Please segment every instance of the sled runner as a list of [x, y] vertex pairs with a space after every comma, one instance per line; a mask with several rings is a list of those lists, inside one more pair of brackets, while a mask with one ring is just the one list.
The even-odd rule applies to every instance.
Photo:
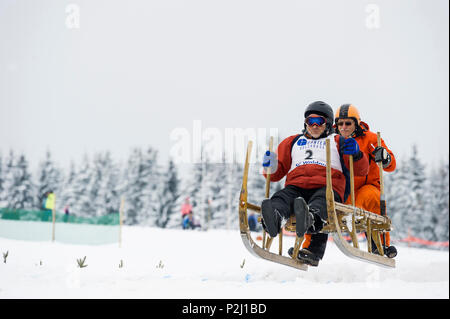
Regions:
[[[332, 189], [330, 143], [326, 139], [326, 148], [327, 162], [326, 175], [327, 179], [326, 192], [328, 219], [320, 233], [330, 233], [338, 248], [348, 257], [388, 268], [395, 268], [395, 260], [384, 255], [384, 249], [381, 238], [385, 232], [391, 230], [391, 219], [385, 215], [379, 215], [354, 206], [353, 165], [353, 159], [350, 155], [350, 172], [352, 205], [347, 205], [335, 202]], [[261, 214], [261, 207], [247, 201], [248, 196], [247, 185], [249, 166], [249, 160], [253, 143], [249, 140], [244, 167], [243, 178], [239, 202], [239, 215], [240, 235], [245, 247], [255, 256], [274, 262], [306, 271], [308, 266], [296, 258], [304, 238], [296, 236], [292, 256], [284, 256], [282, 247], [283, 241], [283, 230], [278, 235], [279, 248], [278, 253], [271, 252], [270, 249], [273, 238], [263, 233], [262, 245], [260, 246], [252, 239], [248, 224], [247, 210], [251, 210]], [[365, 232], [367, 240], [367, 251], [360, 249], [357, 237], [358, 232]], [[284, 227], [285, 231], [296, 232], [296, 221], [293, 214]], [[266, 199], [268, 194], [270, 179], [270, 170], [267, 175], [266, 186]], [[344, 237], [345, 232], [349, 234], [352, 240], [351, 245]], [[377, 253], [372, 252], [372, 239], [376, 245]], [[273, 146], [270, 142], [270, 151]]]

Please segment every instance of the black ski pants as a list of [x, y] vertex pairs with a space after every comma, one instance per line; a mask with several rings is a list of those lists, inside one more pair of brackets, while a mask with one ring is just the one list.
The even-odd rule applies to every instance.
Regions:
[[[287, 185], [285, 188], [277, 192], [270, 198], [272, 207], [277, 209], [283, 217], [287, 219], [292, 215], [294, 215], [294, 199], [298, 197], [303, 197], [303, 198], [311, 209], [312, 207], [316, 213], [320, 216], [322, 220], [326, 221], [328, 217], [326, 199], [326, 187], [311, 189], [306, 189], [291, 185]], [[314, 253], [320, 258], [322, 258], [324, 254], [328, 237], [328, 234], [323, 233], [311, 234], [311, 243], [308, 249]], [[341, 199], [338, 193], [334, 191], [334, 200], [341, 203]]]

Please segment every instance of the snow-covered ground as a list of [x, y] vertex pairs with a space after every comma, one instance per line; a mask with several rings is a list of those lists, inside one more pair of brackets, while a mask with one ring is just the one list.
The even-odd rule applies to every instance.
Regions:
[[[118, 244], [98, 245], [76, 245], [61, 243], [22, 241], [0, 238], [0, 253], [8, 253], [5, 264], [1, 258], [0, 269], [0, 299], [15, 298], [161, 298], [182, 299], [210, 298], [214, 299], [267, 298], [272, 299], [299, 298], [449, 298], [449, 252], [399, 246], [396, 269], [385, 269], [346, 257], [330, 242], [324, 259], [317, 268], [310, 268], [305, 272], [256, 258], [243, 247], [238, 230], [183, 231], [141, 227], [124, 227], [122, 248]], [[77, 259], [85, 257], [87, 268], [77, 267]], [[287, 236], [284, 249], [289, 248]], [[274, 241], [274, 249], [279, 245]]]

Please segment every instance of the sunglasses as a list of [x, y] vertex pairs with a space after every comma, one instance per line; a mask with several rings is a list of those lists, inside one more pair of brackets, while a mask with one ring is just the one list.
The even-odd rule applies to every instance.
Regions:
[[323, 117], [307, 117], [305, 120], [305, 124], [309, 126], [318, 125], [316, 126], [321, 126], [325, 124], [326, 123], [326, 119]]
[[346, 126], [350, 126], [354, 123], [351, 121], [347, 121], [343, 122], [338, 122], [337, 125], [339, 126], [343, 126], [345, 124]]

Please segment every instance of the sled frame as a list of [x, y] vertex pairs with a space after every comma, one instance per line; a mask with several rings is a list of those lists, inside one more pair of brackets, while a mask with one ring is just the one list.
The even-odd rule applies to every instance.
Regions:
[[305, 271], [308, 269], [308, 266], [296, 259], [278, 254], [273, 253], [269, 251], [271, 241], [271, 237], [268, 237], [268, 248], [264, 239], [263, 243], [263, 248], [256, 244], [251, 235], [249, 228], [247, 210], [250, 209], [257, 212], [261, 212], [261, 208], [259, 206], [248, 203], [247, 200], [248, 194], [247, 189], [247, 185], [249, 166], [249, 162], [252, 146], [252, 141], [248, 141], [248, 145], [244, 168], [242, 185], [239, 202], [239, 215], [240, 235], [245, 247], [255, 256], [263, 259]]
[[[330, 233], [336, 245], [343, 254], [351, 258], [387, 268], [395, 268], [395, 260], [384, 255], [381, 237], [384, 232], [391, 230], [391, 220], [386, 216], [382, 216], [351, 205], [347, 205], [335, 202], [332, 186], [331, 169], [330, 140], [326, 140], [327, 163], [326, 174], [326, 196], [328, 219], [321, 233]], [[270, 252], [270, 247], [273, 240], [270, 236], [264, 238], [261, 247], [252, 239], [248, 224], [248, 218], [247, 211], [251, 210], [261, 214], [261, 207], [247, 201], [248, 195], [247, 185], [249, 168], [249, 161], [252, 148], [252, 141], [248, 142], [246, 157], [244, 167], [243, 178], [239, 201], [239, 217], [240, 235], [245, 247], [255, 256], [264, 259], [301, 270], [306, 271], [309, 267], [296, 258], [303, 242], [303, 238], [296, 235], [293, 254], [292, 256], [282, 256], [282, 239], [283, 229], [278, 236], [279, 244], [279, 253]], [[357, 232], [365, 232], [367, 235], [367, 251], [360, 249], [357, 239]], [[287, 223], [284, 227], [284, 229], [291, 232], [295, 232], [295, 217], [292, 215]], [[372, 253], [372, 237], [376, 245], [380, 255]], [[343, 233], [348, 233], [352, 240], [353, 246], [348, 243], [344, 237]], [[351, 178], [353, 178], [353, 164], [351, 161]], [[352, 184], [352, 204], [354, 202], [353, 182]]]

